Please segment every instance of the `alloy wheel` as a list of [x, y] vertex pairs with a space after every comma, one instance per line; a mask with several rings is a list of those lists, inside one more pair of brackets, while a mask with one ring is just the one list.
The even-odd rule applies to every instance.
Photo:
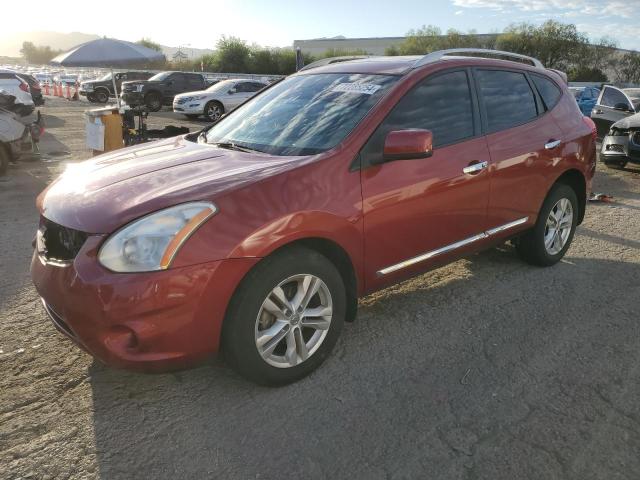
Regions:
[[556, 255], [561, 252], [567, 242], [571, 232], [573, 224], [573, 208], [569, 199], [565, 198], [561, 198], [554, 206], [551, 210], [547, 219], [545, 228], [544, 239], [545, 249], [549, 255]]
[[208, 106], [206, 111], [205, 114], [209, 120], [214, 121], [218, 120], [221, 116], [222, 115], [222, 111], [219, 105], [214, 103]]
[[330, 328], [333, 312], [332, 298], [328, 287], [319, 277], [309, 274], [298, 274], [290, 277], [279, 283], [268, 295], [263, 302], [256, 319], [255, 328], [255, 343], [259, 353], [265, 362], [277, 368], [291, 368], [303, 362], [316, 352], [325, 339]]

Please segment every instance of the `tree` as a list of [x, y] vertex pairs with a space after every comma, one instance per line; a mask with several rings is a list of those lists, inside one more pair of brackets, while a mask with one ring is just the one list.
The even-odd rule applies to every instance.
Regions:
[[217, 49], [215, 53], [215, 69], [220, 72], [239, 73], [245, 73], [249, 71], [249, 58], [251, 51], [246, 42], [236, 37], [229, 37], [223, 36], [217, 43]]
[[53, 50], [48, 46], [35, 46], [32, 42], [24, 41], [20, 52], [24, 59], [31, 64], [45, 64], [63, 51], [60, 50]]
[[138, 44], [156, 51], [161, 52], [162, 52], [162, 46], [159, 44], [147, 38], [143, 37], [143, 38], [136, 42]]
[[590, 43], [585, 34], [578, 32], [576, 26], [572, 24], [565, 24], [552, 20], [548, 20], [540, 26], [526, 23], [511, 25], [498, 38], [496, 43], [497, 49], [528, 55], [539, 59], [546, 67], [566, 71], [572, 66], [577, 64], [581, 61], [584, 50], [584, 46]]

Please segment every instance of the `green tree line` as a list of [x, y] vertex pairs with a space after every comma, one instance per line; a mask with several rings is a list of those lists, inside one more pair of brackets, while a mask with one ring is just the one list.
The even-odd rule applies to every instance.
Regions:
[[[573, 24], [565, 24], [551, 19], [540, 25], [527, 23], [513, 24], [500, 33], [479, 35], [476, 31], [463, 32], [453, 29], [443, 32], [440, 28], [430, 25], [409, 31], [404, 42], [386, 49], [386, 55], [423, 55], [436, 50], [455, 48], [483, 48], [503, 50], [532, 56], [541, 60], [546, 67], [558, 69], [567, 72], [570, 81], [616, 81], [640, 83], [640, 52], [622, 53], [616, 49], [618, 45], [615, 39], [607, 37], [592, 41]], [[200, 70], [225, 73], [242, 73], [287, 75], [295, 71], [296, 55], [292, 48], [267, 48], [248, 43], [236, 37], [223, 37], [217, 43], [213, 53], [198, 58], [175, 62], [167, 60], [146, 67], [155, 69]], [[21, 53], [29, 63], [44, 64], [60, 52], [25, 41]], [[308, 64], [321, 58], [346, 55], [367, 55], [365, 50], [329, 50], [318, 56], [304, 55], [304, 63]], [[161, 51], [161, 46], [146, 37], [137, 43]], [[146, 65], [135, 66], [141, 68]]]

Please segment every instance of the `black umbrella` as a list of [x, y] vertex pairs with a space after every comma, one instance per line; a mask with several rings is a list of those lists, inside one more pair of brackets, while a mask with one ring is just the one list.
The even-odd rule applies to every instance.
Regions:
[[[101, 38], [77, 46], [66, 52], [59, 55], [53, 59], [51, 63], [69, 67], [111, 67], [124, 67], [128, 65], [164, 60], [164, 55], [157, 51], [135, 43], [115, 39]], [[120, 104], [115, 79], [112, 72], [112, 81], [118, 107]]]
[[124, 67], [128, 65], [142, 63], [164, 60], [164, 55], [157, 51], [135, 43], [115, 39], [105, 38], [101, 38], [77, 46], [66, 52], [59, 55], [52, 60], [51, 63], [69, 67]]

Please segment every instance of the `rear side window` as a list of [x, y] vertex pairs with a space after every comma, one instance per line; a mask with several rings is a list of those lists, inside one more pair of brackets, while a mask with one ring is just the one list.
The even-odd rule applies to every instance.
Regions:
[[[531, 74], [531, 77], [544, 103], [547, 110], [553, 109], [561, 97], [561, 90], [555, 83], [548, 79], [539, 75]], [[591, 98], [586, 89], [583, 93], [583, 98]]]
[[396, 105], [380, 125], [362, 150], [362, 161], [364, 166], [382, 158], [385, 138], [390, 131], [409, 129], [427, 129], [432, 131], [434, 147], [450, 144], [474, 136], [474, 130], [472, 101], [467, 74], [463, 71], [456, 71], [425, 79], [405, 95]]
[[614, 107], [618, 104], [624, 104], [630, 107], [629, 102], [625, 95], [617, 89], [609, 87], [605, 87], [602, 97], [601, 106]]
[[526, 123], [537, 117], [538, 113], [534, 94], [524, 74], [516, 72], [497, 70], [478, 70], [476, 74], [487, 117], [488, 132], [493, 132], [510, 128]]

